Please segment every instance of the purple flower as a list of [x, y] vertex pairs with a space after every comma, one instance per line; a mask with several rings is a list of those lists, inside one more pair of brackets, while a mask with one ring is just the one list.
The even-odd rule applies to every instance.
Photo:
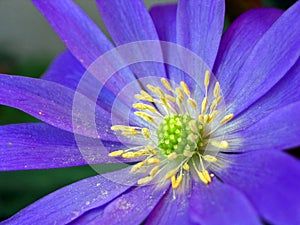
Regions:
[[[97, 5], [116, 47], [132, 42], [155, 43], [159, 40], [166, 41], [156, 48], [150, 48], [146, 55], [137, 48], [133, 55], [167, 60], [174, 57], [171, 46], [174, 42], [198, 55], [206, 64], [198, 73], [195, 82], [185, 73], [174, 66], [151, 62], [138, 63], [119, 70], [102, 86], [99, 81], [104, 76], [89, 76], [90, 69], [99, 56], [112, 50], [114, 46], [88, 17], [70, 0], [33, 0], [35, 5], [49, 22], [68, 48], [53, 63], [42, 79], [0, 75], [0, 103], [17, 108], [43, 121], [39, 123], [8, 125], [0, 127], [0, 167], [2, 171], [69, 167], [90, 164], [101, 164], [131, 161], [137, 163], [122, 170], [85, 179], [54, 192], [21, 211], [1, 224], [139, 224], [144, 221], [148, 224], [261, 224], [263, 220], [273, 224], [300, 224], [300, 204], [298, 192], [300, 188], [300, 165], [298, 161], [280, 150], [296, 147], [300, 141], [300, 107], [299, 74], [300, 30], [297, 24], [300, 19], [300, 3], [298, 2], [285, 12], [270, 8], [252, 10], [238, 18], [221, 38], [224, 19], [224, 1], [179, 0], [178, 5], [163, 5], [152, 8], [149, 15], [141, 1], [128, 1], [98, 0]], [[90, 121], [90, 113], [95, 120], [96, 133]], [[108, 62], [116, 66], [120, 61], [112, 60]], [[99, 75], [110, 67], [100, 68]], [[116, 123], [111, 123], [111, 117], [115, 115]], [[137, 88], [136, 78], [142, 85]], [[97, 100], [98, 94], [100, 86], [102, 90]]]

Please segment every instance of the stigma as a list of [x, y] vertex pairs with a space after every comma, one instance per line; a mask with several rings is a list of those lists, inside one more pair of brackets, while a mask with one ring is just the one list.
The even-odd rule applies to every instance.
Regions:
[[173, 189], [185, 188], [191, 179], [197, 180], [206, 185], [212, 182], [214, 178], [214, 173], [210, 170], [211, 165], [218, 162], [218, 151], [229, 148], [229, 144], [226, 140], [220, 139], [220, 135], [214, 136], [216, 131], [227, 123], [233, 118], [233, 114], [224, 114], [224, 110], [221, 106], [222, 99], [220, 86], [219, 82], [212, 82], [211, 73], [206, 71], [203, 78], [201, 98], [197, 92], [196, 94], [195, 88], [191, 89], [186, 82], [182, 81], [178, 84], [171, 83], [166, 78], [161, 78], [159, 84], [147, 84], [144, 90], [140, 90], [134, 97], [137, 101], [131, 106], [134, 111], [134, 116], [144, 121], [142, 126], [120, 125], [113, 125], [111, 129], [126, 138], [142, 140], [143, 145], [136, 146], [111, 152], [108, 156], [115, 157], [121, 157], [127, 159], [137, 159], [138, 163], [132, 166], [131, 173], [136, 173], [147, 174], [137, 181], [137, 185], [144, 185], [152, 182], [160, 185], [164, 185], [170, 183]]

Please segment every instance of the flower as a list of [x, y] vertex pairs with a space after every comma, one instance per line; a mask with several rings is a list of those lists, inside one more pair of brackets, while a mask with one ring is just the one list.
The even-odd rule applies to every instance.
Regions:
[[[212, 1], [180, 0], [177, 5], [156, 6], [150, 10], [150, 16], [141, 1], [97, 1], [98, 7], [115, 45], [122, 48], [123, 44], [138, 42], [133, 55], [167, 60], [173, 57], [171, 43], [189, 50], [201, 58], [206, 64], [193, 82], [187, 74], [169, 65], [147, 62], [121, 67], [108, 81], [102, 74], [124, 60], [112, 60], [100, 71], [91, 69], [98, 58], [113, 50], [113, 45], [87, 16], [70, 0], [57, 0], [51, 1], [33, 0], [34, 4], [46, 18], [69, 49], [57, 58], [42, 79], [0, 75], [0, 103], [23, 110], [44, 122], [1, 126], [0, 170], [4, 171], [26, 169], [38, 169], [118, 162], [114, 157], [129, 159], [137, 163], [122, 170], [85, 179], [52, 193], [16, 214], [1, 224], [56, 224], [76, 223], [81, 224], [141, 224], [145, 219], [147, 224], [259, 224], [263, 221], [274, 224], [298, 224], [300, 220], [298, 192], [299, 188], [300, 163], [280, 150], [299, 146], [300, 122], [299, 114], [299, 39], [300, 31], [296, 25], [293, 29], [289, 28], [299, 21], [299, 1], [285, 12], [274, 9], [257, 9], [246, 13], [236, 20], [221, 38], [224, 13], [224, 1]], [[146, 54], [139, 43], [154, 43]], [[93, 77], [88, 75], [92, 72], [101, 74], [95, 78], [103, 82], [104, 86]], [[143, 143], [141, 148], [131, 147], [136, 143]], [[158, 40], [166, 41], [159, 46], [155, 45]], [[137, 83], [136, 78], [142, 85], [135, 89]], [[189, 61], [188, 67], [193, 67], [193, 61]]]

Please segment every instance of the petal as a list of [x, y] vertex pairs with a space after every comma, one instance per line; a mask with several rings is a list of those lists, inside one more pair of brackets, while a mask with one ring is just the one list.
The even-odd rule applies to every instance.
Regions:
[[72, 54], [70, 51], [65, 51], [58, 56], [56, 58], [51, 64], [45, 73], [44, 73], [42, 78], [46, 80], [55, 82], [61, 84], [74, 90], [76, 90], [77, 87], [82, 77], [86, 70], [85, 69], [80, 63]]
[[[43, 0], [32, 0], [34, 4], [47, 20], [76, 59], [87, 69], [99, 57], [114, 47], [111, 43], [93, 21], [74, 3], [70, 0], [55, 0], [51, 1]], [[116, 95], [127, 83], [135, 79], [133, 73], [128, 69], [124, 69], [119, 73], [113, 77], [111, 82], [106, 84], [106, 87]], [[96, 77], [101, 83], [105, 83], [108, 77]]]
[[299, 196], [300, 182], [300, 164], [298, 160], [280, 151], [253, 151], [248, 153], [223, 155], [227, 164], [222, 170], [216, 173], [224, 182], [235, 187], [244, 193], [262, 217], [271, 224], [300, 224], [300, 200]]
[[190, 211], [191, 220], [197, 224], [222, 225], [240, 224], [251, 225], [257, 224], [261, 224], [258, 216], [255, 210], [252, 206], [248, 199], [242, 194], [234, 188], [215, 179], [211, 184], [207, 185], [200, 184], [198, 183], [194, 183], [192, 192], [191, 196], [190, 205], [189, 211]]
[[113, 48], [113, 45], [111, 43], [99, 29], [95, 23], [79, 8], [76, 4], [69, 0], [55, 0], [51, 1], [43, 0], [32, 0], [34, 4], [42, 14], [48, 21], [55, 31], [71, 52], [86, 68], [96, 59], [102, 54], [109, 50]]
[[[120, 45], [132, 42], [136, 42], [146, 40], [159, 40], [155, 27], [147, 10], [145, 6], [142, 1], [138, 0], [134, 1], [118, 0], [97, 0], [97, 4], [102, 17], [107, 28], [110, 34], [116, 45]], [[147, 62], [142, 62], [135, 65], [130, 66], [130, 67], [137, 77], [144, 76], [158, 76], [162, 77], [165, 76], [165, 73], [163, 65], [157, 63]], [[138, 45], [136, 45], [136, 51], [133, 53], [137, 55], [152, 54], [151, 51], [145, 52], [140, 49]], [[161, 50], [159, 46], [155, 52], [157, 58], [159, 55], [161, 59], [163, 58]]]
[[272, 149], [281, 150], [296, 147], [300, 145], [300, 113], [299, 115], [300, 107], [300, 100], [287, 106], [274, 111], [264, 118], [258, 122], [254, 124], [244, 131], [238, 132], [237, 133], [243, 140], [243, 147], [241, 147], [241, 151], [256, 150]]
[[[176, 43], [176, 22], [177, 4], [167, 4], [165, 5], [161, 5], [155, 6], [150, 9], [150, 14], [152, 18], [158, 33], [160, 40]], [[178, 69], [173, 66], [167, 64], [166, 67], [167, 72], [168, 76], [169, 79], [178, 83], [180, 83], [180, 81], [184, 80], [184, 73], [180, 70]], [[163, 53], [165, 58], [169, 58], [174, 57], [174, 50], [172, 50], [164, 49]]]
[[157, 190], [155, 185], [148, 186], [138, 187], [129, 190], [108, 204], [102, 207], [93, 210], [87, 213], [74, 222], [73, 224], [96, 224], [125, 225], [134, 225], [141, 224], [146, 218], [164, 194], [164, 190]]
[[115, 162], [107, 153], [112, 149], [119, 149], [124, 146], [118, 143], [105, 141], [105, 149], [99, 145], [99, 140], [85, 137], [80, 144], [85, 146], [78, 149], [74, 134], [64, 131], [43, 123], [32, 123], [30, 124], [20, 124], [0, 126], [0, 171], [40, 169], [61, 168], [90, 164], [111, 163]]
[[298, 89], [300, 82], [300, 59], [288, 72], [268, 93], [263, 96], [244, 111], [233, 119], [228, 125], [225, 129], [226, 132], [230, 133], [244, 130], [256, 123], [267, 116], [274, 111], [279, 110], [295, 102], [300, 101], [300, 93]]
[[177, 43], [191, 50], [201, 57], [208, 66], [210, 68], [212, 68], [215, 60], [219, 45], [223, 29], [225, 5], [223, 0], [218, 0], [214, 1], [206, 0], [201, 1], [195, 0], [178, 0], [177, 19], [177, 33], [176, 37], [177, 39]]
[[239, 71], [245, 62], [251, 52], [253, 48], [264, 34], [278, 18], [282, 14], [281, 10], [269, 8], [261, 8], [257, 9], [251, 10], [243, 14], [234, 21], [229, 27], [222, 38], [221, 41], [219, 50], [214, 67], [214, 72], [217, 78], [221, 83], [222, 91], [225, 99], [233, 85]]
[[87, 73], [84, 67], [80, 63], [69, 51], [65, 51], [58, 56], [52, 63], [45, 73], [44, 73], [42, 78], [46, 80], [52, 81], [63, 85], [79, 92], [83, 94], [93, 101], [98, 95], [101, 88], [101, 94], [104, 98], [98, 97], [97, 104], [109, 112], [111, 108], [115, 99], [115, 95], [105, 87], [93, 76], [89, 73]]
[[286, 74], [299, 58], [300, 52], [300, 29], [290, 29], [290, 27], [297, 23], [300, 19], [299, 9], [300, 11], [300, 2], [298, 2], [285, 12], [268, 30], [257, 43], [253, 48], [247, 59], [237, 75], [236, 79], [226, 100], [230, 103], [231, 111], [235, 113], [236, 115], [245, 109], [260, 97], [266, 93]]
[[179, 194], [175, 197], [174, 193], [172, 188], [169, 188], [168, 192], [165, 195], [160, 201], [147, 218], [146, 225], [166, 224], [183, 225], [187, 225], [191, 224], [189, 220], [188, 209], [189, 204], [188, 199], [189, 198], [186, 198], [185, 194]]
[[[0, 73], [0, 104], [10, 106], [21, 110], [49, 124], [67, 131], [73, 132], [87, 136], [98, 137], [97, 130], [95, 130], [95, 126], [105, 130], [110, 131], [110, 126], [109, 122], [110, 114], [99, 107], [95, 108], [95, 104], [86, 97], [68, 88], [56, 83], [44, 80], [18, 76], [2, 75]], [[76, 93], [77, 99], [76, 103], [73, 101]], [[95, 117], [97, 118], [96, 123], [93, 119]]]
[[[1, 223], [1, 225], [10, 224], [8, 225], [21, 224], [26, 225], [39, 224], [42, 220], [44, 225], [51, 224], [66, 224], [74, 220], [87, 211], [105, 204], [118, 196], [131, 187], [129, 186], [119, 184], [121, 183], [116, 183], [109, 180], [100, 175], [94, 177], [88, 178], [75, 183], [58, 190], [41, 199], [19, 212], [9, 219]], [[124, 173], [120, 171], [110, 173], [110, 176], [118, 177], [118, 178], [122, 183]]]

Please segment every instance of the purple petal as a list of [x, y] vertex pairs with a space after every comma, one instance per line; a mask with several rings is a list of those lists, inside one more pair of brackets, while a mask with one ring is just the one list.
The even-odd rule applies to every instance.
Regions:
[[291, 26], [298, 23], [300, 16], [299, 12], [300, 8], [300, 2], [298, 2], [285, 12], [268, 30], [257, 43], [253, 48], [247, 59], [237, 75], [235, 82], [227, 96], [226, 100], [230, 103], [231, 111], [235, 113], [236, 115], [245, 109], [260, 97], [266, 93], [286, 74], [299, 58], [300, 52], [300, 29], [291, 29]]
[[[142, 1], [138, 0], [133, 1], [119, 0], [120, 1], [112, 0], [97, 0], [97, 4], [102, 17], [110, 34], [116, 45], [120, 45], [132, 42], [135, 42], [145, 40], [159, 40], [155, 27], [147, 10], [145, 6]], [[157, 63], [147, 62], [142, 62], [142, 63], [134, 65], [130, 67], [136, 76], [158, 76], [162, 77], [165, 76], [165, 73], [163, 65]], [[138, 45], [134, 54], [138, 55], [141, 54], [148, 54], [146, 53], [139, 50]], [[159, 55], [161, 59], [163, 58], [161, 50], [158, 47], [158, 51], [155, 52], [157, 58]]]
[[103, 85], [93, 76], [89, 73], [87, 73], [84, 67], [80, 63], [69, 51], [65, 51], [56, 58], [45, 73], [42, 78], [46, 80], [52, 81], [63, 85], [79, 92], [83, 94], [92, 100], [97, 98], [99, 90], [102, 88], [101, 95], [106, 97], [104, 98], [98, 98], [97, 104], [109, 112], [113, 104], [114, 98], [115, 100], [115, 95], [106, 88], [101, 86]]
[[134, 225], [141, 224], [146, 218], [159, 201], [164, 194], [164, 190], [157, 190], [155, 184], [150, 186], [146, 186], [134, 188], [129, 190], [108, 204], [102, 207], [93, 210], [87, 213], [71, 224], [96, 224], [125, 225]]
[[95, 23], [79, 8], [76, 4], [69, 0], [54, 0], [50, 1], [44, 0], [32, 0], [34, 4], [47, 20], [71, 52], [86, 68], [96, 59], [102, 54], [109, 50], [113, 48], [113, 45], [111, 43], [99, 29]]
[[[161, 5], [155, 6], [150, 9], [150, 14], [152, 18], [158, 33], [160, 40], [176, 43], [176, 19], [177, 5], [175, 4], [168, 4], [164, 5]], [[184, 80], [184, 73], [180, 70], [172, 66], [168, 65], [166, 65], [166, 69], [168, 74], [168, 78], [173, 81], [180, 83], [180, 81]], [[165, 58], [169, 58], [174, 57], [174, 50], [168, 51], [168, 49], [163, 50], [165, 54], [164, 56]]]
[[290, 104], [295, 102], [300, 101], [300, 93], [298, 89], [300, 85], [300, 59], [297, 62], [279, 82], [266, 94], [244, 111], [236, 117], [232, 121], [226, 128], [226, 132], [235, 132], [246, 129], [256, 123], [260, 120], [265, 118], [272, 112], [283, 108]]
[[101, 127], [101, 129], [110, 131], [110, 126], [109, 122], [110, 114], [99, 107], [95, 108], [95, 104], [83, 95], [76, 93], [77, 98], [76, 107], [81, 109], [81, 112], [74, 111], [73, 105], [74, 91], [68, 88], [56, 83], [44, 80], [25, 77], [5, 75], [0, 75], [0, 103], [9, 106], [19, 109], [49, 124], [67, 131], [74, 132], [87, 136], [98, 137], [98, 133], [95, 129], [95, 121], [90, 120], [92, 115], [96, 114], [97, 127]]
[[225, 225], [237, 224], [250, 225], [261, 224], [258, 216], [255, 210], [247, 198], [241, 193], [234, 188], [215, 179], [211, 184], [207, 185], [196, 183], [194, 183], [190, 202], [190, 206], [189, 213], [190, 211], [191, 220], [197, 224], [201, 224], [218, 225], [220, 224]]
[[254, 124], [244, 131], [238, 132], [237, 133], [243, 140], [243, 147], [240, 149], [243, 151], [253, 150], [274, 149], [281, 150], [296, 147], [300, 145], [300, 113], [299, 115], [300, 107], [300, 101], [298, 101], [285, 107], [275, 110], [267, 116], [258, 122], [254, 123]]
[[183, 225], [187, 225], [191, 224], [189, 219], [188, 210], [189, 203], [188, 199], [185, 194], [177, 194], [176, 198], [174, 197], [174, 193], [172, 188], [169, 188], [168, 192], [165, 195], [160, 201], [150, 214], [146, 222], [146, 225], [166, 224]]
[[[118, 196], [129, 188], [131, 186], [125, 186], [106, 179], [103, 176], [99, 175], [94, 177], [88, 178], [75, 183], [58, 190], [41, 199], [19, 212], [9, 219], [1, 223], [1, 225], [5, 225], [7, 224], [12, 225], [16, 224], [17, 225], [21, 224], [26, 225], [39, 224], [42, 220], [44, 225], [61, 224], [66, 224], [74, 220], [87, 211], [105, 204]], [[118, 171], [110, 173], [110, 176], [118, 177], [118, 179], [122, 182], [125, 171]]]
[[111, 163], [115, 162], [112, 157], [109, 157], [107, 153], [112, 149], [120, 149], [123, 145], [113, 142], [104, 141], [106, 147], [105, 149], [99, 145], [99, 140], [85, 137], [81, 142], [82, 146], [84, 143], [84, 148], [78, 149], [74, 135], [74, 134], [58, 129], [46, 124], [38, 123], [33, 123], [29, 124], [21, 124], [0, 126], [0, 171], [40, 169], [61, 168], [90, 164]]
[[178, 0], [177, 19], [177, 43], [191, 50], [201, 57], [208, 66], [210, 68], [212, 68], [216, 57], [223, 29], [224, 17], [225, 5], [223, 0], [215, 0], [217, 1], [205, 0], [201, 1], [195, 0]]
[[239, 71], [245, 62], [251, 52], [253, 48], [264, 34], [270, 27], [278, 18], [283, 12], [277, 9], [267, 8], [260, 8], [258, 9], [250, 10], [243, 14], [232, 23], [229, 27], [222, 38], [221, 41], [219, 50], [214, 67], [214, 72], [221, 84], [223, 95], [227, 96], [235, 80]]
[[75, 57], [69, 51], [65, 51], [59, 55], [51, 64], [45, 73], [44, 73], [42, 78], [46, 80], [55, 82], [61, 84], [74, 90], [76, 90], [77, 86], [78, 86], [79, 82], [86, 70], [85, 69]]
[[[111, 43], [97, 26], [76, 4], [69, 0], [55, 0], [51, 1], [43, 0], [32, 0], [35, 5], [38, 9], [48, 21], [61, 39], [65, 44], [76, 59], [86, 68], [87, 68], [99, 57], [114, 47]], [[113, 77], [111, 82], [106, 84], [106, 87], [116, 95], [127, 83], [134, 80], [135, 78], [131, 71], [127, 68], [120, 71], [120, 73]], [[102, 82], [108, 78], [104, 76], [102, 81], [98, 76], [98, 80]]]
[[228, 165], [216, 174], [225, 182], [233, 186], [242, 191], [254, 206], [261, 216], [268, 222], [272, 224], [300, 224], [300, 200], [299, 196], [300, 182], [300, 161], [280, 151], [253, 151], [250, 152], [239, 154], [224, 155], [225, 160]]

